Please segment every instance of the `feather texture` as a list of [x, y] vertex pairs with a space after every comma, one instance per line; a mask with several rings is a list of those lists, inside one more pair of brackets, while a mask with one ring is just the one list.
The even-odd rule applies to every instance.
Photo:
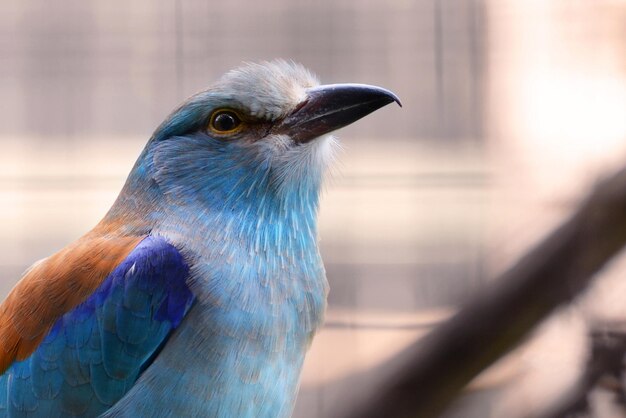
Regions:
[[110, 408], [131, 388], [139, 375], [152, 361], [172, 330], [178, 326], [191, 305], [193, 297], [186, 284], [189, 271], [188, 265], [176, 248], [161, 238], [150, 236], [139, 243], [86, 300], [59, 318], [40, 344], [26, 360], [14, 363], [5, 375], [0, 378], [0, 416], [20, 417], [35, 416], [41, 417], [96, 416]]
[[107, 276], [128, 254], [143, 237], [133, 236], [115, 236], [107, 235], [113, 225], [102, 223], [87, 235], [55, 254], [35, 264], [29, 269], [0, 306], [0, 374], [14, 361], [26, 359], [34, 350], [60, 316], [69, 311], [82, 302], [98, 287]]
[[[0, 417], [159, 417], [208, 416], [216, 418], [282, 418], [290, 416], [296, 397], [301, 366], [312, 339], [323, 320], [328, 286], [317, 242], [317, 215], [321, 184], [335, 141], [329, 133], [398, 98], [384, 89], [361, 85], [320, 86], [310, 72], [295, 63], [280, 60], [243, 66], [226, 74], [212, 87], [190, 98], [165, 119], [148, 141], [111, 210], [93, 231], [58, 253], [32, 267], [0, 307], [0, 374], [0, 410]], [[226, 109], [237, 116], [233, 130], [221, 131], [210, 125], [214, 115]]]

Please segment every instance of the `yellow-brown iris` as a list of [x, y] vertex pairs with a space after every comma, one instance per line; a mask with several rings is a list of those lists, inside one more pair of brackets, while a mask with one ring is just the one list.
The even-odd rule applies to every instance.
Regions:
[[237, 112], [231, 109], [218, 109], [212, 113], [208, 128], [210, 132], [219, 135], [230, 135], [239, 132], [243, 127], [243, 123], [241, 118]]

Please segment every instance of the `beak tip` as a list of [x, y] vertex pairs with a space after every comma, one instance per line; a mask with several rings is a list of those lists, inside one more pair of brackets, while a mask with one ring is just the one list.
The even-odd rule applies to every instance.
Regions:
[[402, 108], [403, 106], [400, 99], [396, 94], [389, 90], [381, 88], [378, 88], [389, 100], [388, 104], [394, 102], [398, 104], [398, 106]]

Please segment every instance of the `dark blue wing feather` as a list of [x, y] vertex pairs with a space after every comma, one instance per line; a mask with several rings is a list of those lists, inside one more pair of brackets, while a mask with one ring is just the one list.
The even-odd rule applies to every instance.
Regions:
[[192, 303], [193, 297], [186, 283], [190, 269], [178, 250], [162, 238], [150, 236], [143, 240], [86, 301], [60, 318], [34, 353], [26, 360], [14, 363], [0, 379], [0, 417], [83, 417], [96, 416], [107, 410], [130, 389], [142, 371], [147, 368], [167, 339], [172, 330], [178, 326]]

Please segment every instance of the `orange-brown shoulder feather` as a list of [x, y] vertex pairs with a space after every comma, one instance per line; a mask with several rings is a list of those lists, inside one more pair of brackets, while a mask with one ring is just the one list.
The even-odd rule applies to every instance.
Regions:
[[113, 224], [100, 224], [89, 233], [53, 255], [35, 264], [27, 271], [0, 306], [0, 375], [16, 360], [22, 360], [28, 357], [37, 347], [55, 322], [63, 315], [87, 299], [117, 265], [121, 263], [143, 238], [143, 236], [126, 236], [115, 234]]

